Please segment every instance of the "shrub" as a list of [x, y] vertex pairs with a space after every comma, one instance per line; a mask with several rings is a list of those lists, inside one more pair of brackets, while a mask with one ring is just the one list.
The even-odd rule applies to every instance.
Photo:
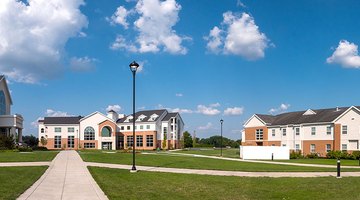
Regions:
[[35, 151], [48, 151], [47, 147], [40, 147], [39, 146], [31, 148]]
[[360, 151], [353, 151], [352, 155], [354, 158], [355, 159], [360, 159]]
[[5, 135], [0, 135], [0, 148], [5, 149], [14, 149], [15, 147], [15, 145], [14, 140], [12, 135], [9, 136]]
[[32, 148], [28, 147], [19, 146], [18, 149], [19, 152], [32, 152], [33, 151]]
[[319, 157], [319, 154], [317, 153], [311, 153], [307, 155], [306, 154], [306, 158], [312, 158], [310, 159], [317, 158]]
[[340, 151], [330, 151], [326, 154], [326, 158], [333, 159], [340, 159], [341, 157], [342, 152]]
[[298, 159], [303, 158], [302, 153], [301, 155], [301, 151], [292, 151], [290, 154], [290, 159]]

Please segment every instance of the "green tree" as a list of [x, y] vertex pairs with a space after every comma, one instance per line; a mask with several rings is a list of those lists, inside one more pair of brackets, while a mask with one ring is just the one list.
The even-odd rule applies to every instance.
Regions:
[[38, 145], [38, 138], [32, 135], [28, 136], [28, 135], [26, 136], [22, 136], [22, 140], [24, 144], [25, 143], [28, 146], [32, 148], [35, 147], [39, 146]]
[[42, 146], [46, 146], [47, 144], [47, 139], [45, 137], [41, 137], [40, 142]]
[[166, 147], [167, 138], [167, 134], [165, 132], [164, 135], [164, 139], [162, 143], [162, 148], [165, 149]]
[[15, 145], [13, 135], [8, 136], [4, 134], [1, 134], [0, 137], [0, 149], [14, 149], [15, 147]]
[[193, 141], [191, 135], [188, 131], [186, 131], [183, 133], [184, 141], [184, 148], [193, 147]]

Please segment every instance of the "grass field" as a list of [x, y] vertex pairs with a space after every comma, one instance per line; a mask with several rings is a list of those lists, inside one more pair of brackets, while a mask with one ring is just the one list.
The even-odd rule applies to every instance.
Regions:
[[[201, 148], [197, 150], [185, 150], [175, 151], [178, 153], [196, 154], [200, 155], [215, 156], [219, 156], [221, 155], [221, 151], [220, 149], [206, 148]], [[236, 158], [240, 158], [240, 152], [238, 148], [226, 149], [228, 148], [223, 148], [222, 153], [223, 157]]]
[[35, 151], [33, 152], [28, 152], [24, 153], [20, 152], [0, 152], [0, 162], [30, 162], [47, 161], [51, 161], [57, 155], [58, 151]]
[[[269, 164], [255, 163], [221, 160], [209, 158], [203, 158], [188, 156], [180, 155], [162, 154], [152, 155], [154, 154], [147, 155], [138, 153], [136, 156], [136, 165], [175, 168], [200, 169], [225, 170], [230, 171], [274, 172], [305, 172], [310, 171], [314, 172], [329, 171], [335, 172], [337, 170], [334, 168], [323, 168], [313, 167], [293, 166], [283, 165]], [[86, 151], [79, 153], [83, 160], [87, 162], [111, 163], [118, 164], [132, 164], [132, 153], [104, 153], [101, 151]], [[341, 171], [360, 171], [360, 169], [344, 169]]]
[[40, 176], [44, 173], [47, 168], [46, 166], [42, 166], [40, 167], [0, 167], [0, 199], [8, 199], [10, 200], [15, 199], [27, 189], [37, 180], [41, 177]]
[[[325, 159], [320, 158], [322, 159], [295, 159], [280, 161], [273, 161], [276, 162], [282, 162], [297, 163], [314, 164], [332, 165], [336, 165], [337, 164], [337, 160], [335, 159]], [[359, 166], [359, 161], [357, 160], [341, 160], [341, 165], [346, 166]]]
[[324, 199], [343, 199], [350, 200], [360, 199], [360, 179], [355, 177], [351, 177], [339, 179], [333, 177], [315, 178], [258, 178], [236, 177], [211, 176], [203, 175], [175, 174], [169, 173], [147, 172], [130, 173], [129, 170], [89, 167], [90, 172], [96, 181], [105, 193], [110, 199], [154, 199], [158, 200], [165, 199], [204, 199], [277, 199], [285, 200], [290, 199], [315, 199], [319, 200]]

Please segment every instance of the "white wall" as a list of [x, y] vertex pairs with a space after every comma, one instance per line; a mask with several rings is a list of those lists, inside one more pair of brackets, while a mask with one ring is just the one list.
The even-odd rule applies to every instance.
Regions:
[[352, 109], [348, 112], [335, 122], [336, 124], [340, 123], [343, 127], [343, 125], [347, 125], [347, 134], [342, 134], [342, 126], [341, 129], [341, 141], [340, 148], [342, 148], [342, 144], [347, 144], [348, 150], [358, 150], [349, 148], [351, 147], [349, 140], [360, 140], [360, 113], [357, 111], [353, 109]]
[[260, 121], [257, 117], [253, 116], [244, 127], [246, 128], [251, 127], [265, 126], [265, 124]]
[[240, 158], [245, 159], [254, 159], [271, 160], [273, 154], [274, 159], [281, 160], [290, 160], [289, 149], [288, 147], [268, 146], [240, 146]]

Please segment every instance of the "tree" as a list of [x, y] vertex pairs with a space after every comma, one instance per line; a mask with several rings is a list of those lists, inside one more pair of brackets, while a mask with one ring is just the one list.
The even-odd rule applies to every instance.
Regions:
[[45, 137], [41, 137], [40, 142], [42, 145], [42, 146], [46, 146], [47, 144], [47, 139]]
[[165, 132], [164, 134], [164, 138], [162, 144], [162, 149], [165, 149], [166, 147], [167, 138], [167, 134]]
[[188, 131], [186, 131], [183, 133], [184, 141], [184, 148], [193, 147], [193, 141], [191, 135]]
[[0, 149], [14, 149], [15, 147], [15, 145], [13, 135], [10, 135], [8, 136], [4, 134], [1, 134], [0, 137]]
[[24, 143], [28, 146], [32, 148], [33, 147], [37, 147], [38, 145], [38, 138], [34, 137], [36, 136], [30, 135], [31, 136], [26, 135], [28, 136], [22, 136], [22, 139], [23, 143]]

